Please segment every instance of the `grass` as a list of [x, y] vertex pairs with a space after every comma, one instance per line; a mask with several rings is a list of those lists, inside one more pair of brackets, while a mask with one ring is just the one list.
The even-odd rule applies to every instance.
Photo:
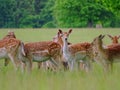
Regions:
[[[89, 73], [81, 72], [73, 72], [65, 71], [67, 72], [62, 71], [56, 72], [47, 71], [39, 70], [37, 68], [36, 63], [34, 63], [34, 67], [31, 74], [29, 75], [26, 73], [23, 74], [19, 71], [15, 72], [15, 71], [11, 63], [6, 67], [4, 67], [4, 61], [2, 60], [0, 60], [0, 90], [120, 90], [120, 84], [119, 86], [120, 80], [120, 65], [119, 63], [115, 63], [113, 73], [107, 73], [107, 74], [103, 72], [101, 67], [98, 64], [94, 63], [93, 64], [93, 71]], [[10, 29], [16, 32], [15, 33], [18, 39], [22, 40], [24, 42], [39, 41], [48, 40], [52, 40], [52, 37], [57, 34], [57, 29]], [[86, 29], [82, 28], [84, 29], [73, 29], [73, 31], [69, 38], [69, 41], [73, 43], [82, 42], [91, 42], [94, 38], [100, 34], [104, 34], [119, 35], [120, 31], [118, 27], [118, 29], [110, 29], [112, 28], [106, 29]], [[3, 38], [6, 34], [9, 29], [1, 29], [0, 32], [0, 38]], [[110, 39], [106, 36], [104, 39], [104, 44], [109, 44], [111, 43]], [[62, 30], [66, 31], [69, 29], [64, 29]]]

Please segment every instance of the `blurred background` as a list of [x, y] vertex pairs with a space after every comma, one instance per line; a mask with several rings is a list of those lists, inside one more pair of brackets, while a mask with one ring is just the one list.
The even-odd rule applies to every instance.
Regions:
[[120, 27], [120, 0], [0, 0], [0, 28], [73, 28], [94, 27], [98, 28], [107, 27]]

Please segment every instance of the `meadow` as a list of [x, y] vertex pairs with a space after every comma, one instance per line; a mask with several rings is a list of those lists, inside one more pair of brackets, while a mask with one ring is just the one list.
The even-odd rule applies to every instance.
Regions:
[[[72, 72], [68, 71], [59, 71], [57, 72], [47, 71], [41, 70], [43, 69], [38, 70], [37, 67], [36, 63], [34, 63], [34, 66], [31, 73], [32, 74], [22, 73], [21, 73], [19, 69], [16, 73], [11, 63], [6, 67], [4, 65], [4, 61], [2, 58], [0, 61], [0, 90], [120, 90], [120, 64], [118, 63], [114, 63], [113, 70], [113, 72], [111, 73], [104, 73], [101, 66], [95, 63], [91, 64], [93, 65], [92, 70], [91, 72], [87, 73], [83, 71]], [[15, 32], [17, 38], [21, 40], [25, 43], [28, 42], [32, 42], [45, 41], [52, 40], [53, 36], [55, 36], [57, 33], [58, 29], [0, 29], [0, 38], [2, 38], [6, 35], [9, 30], [11, 30]], [[73, 31], [69, 38], [69, 42], [73, 43], [84, 42], [92, 42], [94, 38], [101, 34], [105, 34], [106, 35], [104, 39], [104, 44], [107, 45], [111, 43], [111, 41], [107, 36], [107, 34], [116, 35], [120, 35], [120, 29], [118, 28], [114, 29], [110, 28], [104, 29], [98, 29], [90, 28], [92, 29], [86, 28], [88, 29], [81, 28], [83, 29], [73, 29]], [[61, 29], [64, 31], [68, 31], [70, 29]]]

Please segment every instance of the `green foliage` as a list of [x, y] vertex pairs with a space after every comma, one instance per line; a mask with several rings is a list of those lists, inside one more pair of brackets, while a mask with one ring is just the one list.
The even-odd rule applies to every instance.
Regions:
[[54, 22], [51, 21], [47, 23], [42, 26], [44, 28], [49, 28], [47, 27], [51, 28], [55, 28], [56, 26]]
[[120, 1], [118, 0], [97, 0], [99, 4], [100, 2], [103, 6], [104, 8], [105, 6], [106, 10], [110, 11], [113, 16], [109, 18], [109, 19], [106, 23], [106, 24], [109, 23], [107, 26], [107, 27], [111, 26], [112, 27], [120, 27], [120, 10], [119, 5], [120, 7]]
[[0, 0], [0, 28], [23, 28], [31, 28], [50, 27], [60, 27], [69, 28], [89, 27], [95, 27], [100, 21], [104, 28], [105, 27], [120, 27], [120, 1], [118, 0]]
[[[90, 0], [92, 1], [86, 0], [56, 0], [56, 3], [54, 9], [54, 16], [57, 22], [58, 26], [63, 27], [88, 27], [86, 26], [91, 27], [95, 26], [98, 21], [101, 21], [103, 25], [103, 26], [108, 22], [112, 21], [114, 17], [115, 17], [113, 12], [108, 9], [102, 4], [101, 0], [95, 1], [97, 0]], [[110, 27], [111, 22], [109, 25]]]
[[12, 17], [13, 11], [14, 6], [12, 5], [14, 5], [11, 0], [0, 0], [0, 28], [7, 27], [12, 27], [10, 25], [12, 24], [13, 20], [13, 15]]
[[43, 9], [42, 9], [40, 14], [41, 18], [42, 22], [43, 20], [42, 27], [55, 27], [53, 17], [53, 12], [54, 0], [48, 0], [45, 5]]
[[38, 21], [40, 18], [41, 17], [37, 15], [33, 16], [35, 15], [29, 15], [27, 16], [21, 20], [20, 27], [23, 28], [27, 28], [25, 27], [29, 28], [33, 28], [40, 27], [40, 23], [39, 25]]

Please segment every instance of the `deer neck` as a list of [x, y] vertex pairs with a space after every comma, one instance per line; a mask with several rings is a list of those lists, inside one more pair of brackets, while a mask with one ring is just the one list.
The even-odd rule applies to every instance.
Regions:
[[115, 40], [111, 43], [116, 44], [119, 42], [116, 40]]
[[60, 47], [63, 47], [63, 41], [60, 37], [57, 42], [58, 43], [62, 46]]
[[105, 51], [104, 46], [103, 48], [103, 43], [101, 41], [101, 43], [97, 45], [97, 49], [99, 53], [104, 53]]
[[69, 52], [68, 48], [68, 44], [67, 40], [63, 40], [63, 52], [64, 54]]

